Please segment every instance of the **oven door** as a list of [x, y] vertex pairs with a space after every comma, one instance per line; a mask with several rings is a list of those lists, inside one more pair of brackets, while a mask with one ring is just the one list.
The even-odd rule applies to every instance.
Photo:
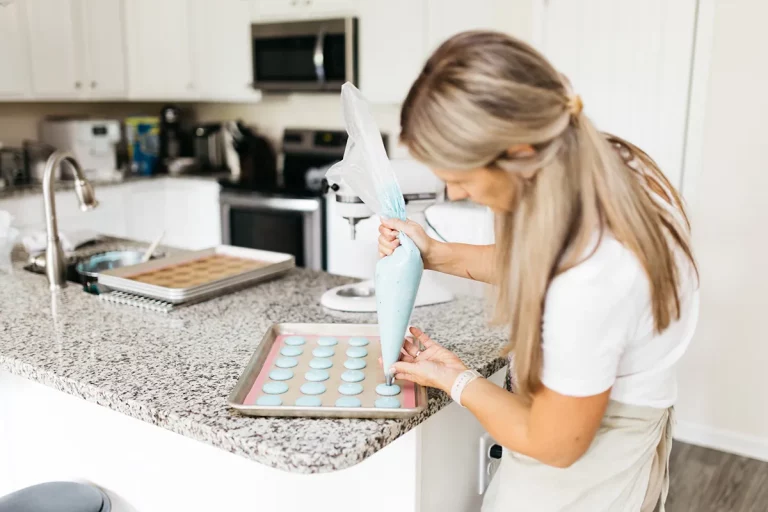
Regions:
[[265, 196], [257, 193], [222, 191], [220, 195], [222, 238], [224, 244], [285, 253], [294, 255], [297, 266], [318, 270], [325, 269], [324, 212], [323, 198], [290, 198]]
[[252, 47], [253, 87], [257, 89], [277, 91], [339, 91], [344, 82], [349, 81], [357, 84], [357, 21], [354, 17], [341, 19], [278, 23], [256, 24], [251, 25]]

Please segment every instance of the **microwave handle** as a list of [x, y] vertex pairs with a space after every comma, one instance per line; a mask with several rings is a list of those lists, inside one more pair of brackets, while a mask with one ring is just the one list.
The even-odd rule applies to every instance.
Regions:
[[318, 84], [325, 84], [326, 78], [324, 64], [324, 53], [325, 31], [326, 30], [322, 29], [318, 32], [313, 55], [313, 61], [317, 78]]

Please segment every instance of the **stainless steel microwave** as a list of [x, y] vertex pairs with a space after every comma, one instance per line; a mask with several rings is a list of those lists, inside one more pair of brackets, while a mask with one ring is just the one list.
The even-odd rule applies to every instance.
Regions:
[[253, 82], [253, 88], [269, 91], [339, 91], [343, 83], [347, 81], [357, 83], [357, 52], [358, 47], [357, 34], [357, 18], [351, 18], [272, 23], [257, 23], [251, 25]]

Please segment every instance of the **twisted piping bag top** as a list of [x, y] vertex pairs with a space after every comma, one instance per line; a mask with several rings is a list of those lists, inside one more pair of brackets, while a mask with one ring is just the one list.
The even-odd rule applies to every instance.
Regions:
[[[380, 216], [406, 220], [405, 203], [383, 144], [380, 132], [371, 114], [366, 100], [354, 85], [345, 83], [341, 94], [345, 124], [349, 136], [343, 160], [335, 165], [328, 171], [326, 178], [333, 183], [342, 181], [355, 192], [370, 209]], [[403, 232], [399, 233], [400, 245], [391, 255], [381, 259], [376, 263], [375, 286], [379, 330], [385, 374], [398, 359], [413, 308], [423, 270], [423, 262], [418, 248]]]

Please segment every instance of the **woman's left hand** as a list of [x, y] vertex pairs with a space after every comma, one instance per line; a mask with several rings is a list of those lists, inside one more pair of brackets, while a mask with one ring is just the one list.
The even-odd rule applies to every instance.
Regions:
[[[406, 339], [403, 348], [401, 360], [393, 365], [396, 374], [395, 378], [414, 382], [420, 385], [437, 388], [449, 393], [457, 375], [468, 369], [457, 356], [434, 341], [430, 339], [428, 335], [416, 327], [411, 327], [410, 331], [415, 339]], [[425, 350], [419, 350], [419, 341]]]

